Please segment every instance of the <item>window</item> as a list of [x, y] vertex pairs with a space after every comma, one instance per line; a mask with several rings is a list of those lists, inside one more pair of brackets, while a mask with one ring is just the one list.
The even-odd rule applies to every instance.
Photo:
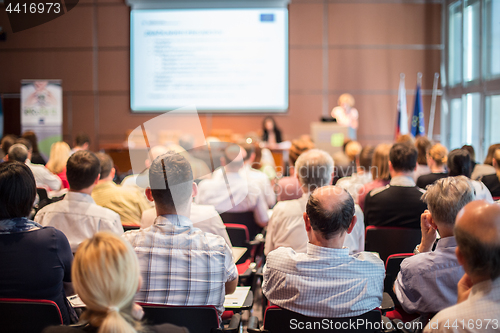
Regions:
[[465, 1], [464, 14], [464, 21], [463, 40], [464, 46], [463, 50], [464, 54], [464, 61], [463, 65], [464, 73], [464, 81], [467, 82], [475, 80], [479, 78], [480, 70], [480, 2], [476, 0]]
[[449, 131], [450, 133], [450, 149], [458, 148], [462, 146], [462, 102], [461, 98], [451, 99], [450, 108], [450, 129], [454, 129]]
[[448, 67], [449, 77], [449, 83], [451, 87], [462, 82], [462, 13], [462, 9], [461, 2], [457, 2], [449, 5], [449, 35], [448, 39], [449, 49], [449, 63]]
[[500, 143], [500, 132], [498, 126], [500, 123], [500, 95], [494, 95], [492, 96], [487, 96], [485, 100], [486, 107], [485, 126], [485, 147], [488, 147], [492, 144]]
[[485, 0], [484, 17], [484, 45], [485, 65], [484, 76], [488, 78], [496, 77], [500, 77], [500, 1], [496, 0]]

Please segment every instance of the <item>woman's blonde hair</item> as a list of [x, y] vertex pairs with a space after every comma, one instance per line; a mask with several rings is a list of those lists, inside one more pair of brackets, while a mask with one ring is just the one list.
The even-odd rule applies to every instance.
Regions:
[[430, 149], [428, 153], [429, 157], [435, 162], [438, 167], [447, 163], [447, 159], [448, 151], [446, 147], [439, 143], [435, 143]]
[[50, 155], [49, 160], [46, 165], [46, 168], [54, 174], [58, 174], [63, 171], [66, 166], [67, 160], [69, 159], [71, 150], [68, 144], [63, 141], [59, 141], [61, 142], [56, 142], [51, 145]]
[[72, 268], [72, 279], [75, 290], [86, 305], [87, 311], [82, 315], [81, 319], [88, 322], [93, 326], [99, 328], [98, 333], [109, 333], [113, 332], [134, 333], [142, 329], [140, 323], [133, 318], [131, 314], [133, 303], [133, 299], [138, 289], [140, 278], [138, 259], [131, 245], [115, 235], [107, 232], [98, 232], [91, 238], [81, 243], [75, 255]]
[[378, 144], [373, 154], [371, 171], [373, 180], [379, 179], [380, 180], [390, 180], [389, 166], [388, 161], [389, 163], [389, 153], [392, 146], [389, 144]]
[[350, 94], [349, 93], [345, 93], [341, 95], [340, 96], [338, 100], [338, 105], [343, 106], [344, 103], [348, 104], [351, 108], [352, 107], [355, 105], [355, 101], [354, 97]]

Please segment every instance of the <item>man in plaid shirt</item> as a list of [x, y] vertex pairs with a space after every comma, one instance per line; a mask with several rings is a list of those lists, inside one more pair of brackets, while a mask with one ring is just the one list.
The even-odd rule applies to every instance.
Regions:
[[152, 163], [149, 172], [150, 187], [146, 189], [146, 196], [155, 202], [157, 217], [153, 225], [144, 229], [129, 231], [122, 236], [133, 245], [139, 259], [143, 283], [135, 301], [142, 302], [184, 306], [201, 305], [215, 305], [220, 316], [224, 310], [223, 305], [225, 294], [233, 293], [237, 285], [238, 275], [229, 246], [221, 236], [203, 232], [199, 229], [194, 227], [189, 218], [192, 197], [196, 195], [197, 189], [189, 162], [182, 155], [171, 152], [159, 157]]

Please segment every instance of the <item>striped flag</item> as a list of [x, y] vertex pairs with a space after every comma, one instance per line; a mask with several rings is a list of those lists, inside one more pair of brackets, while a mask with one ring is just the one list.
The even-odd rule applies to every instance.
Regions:
[[396, 130], [395, 138], [397, 139], [400, 135], [408, 134], [409, 131], [408, 126], [408, 119], [406, 99], [406, 91], [405, 87], [404, 76], [401, 76], [400, 83], [398, 93], [398, 101], [397, 106], [398, 114]]
[[419, 136], [425, 136], [425, 126], [422, 100], [421, 89], [420, 84], [417, 84], [413, 114], [411, 122], [411, 132], [414, 137]]

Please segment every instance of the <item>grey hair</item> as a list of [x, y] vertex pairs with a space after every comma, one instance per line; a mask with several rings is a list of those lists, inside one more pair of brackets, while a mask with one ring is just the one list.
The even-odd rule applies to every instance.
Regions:
[[468, 203], [475, 199], [475, 190], [470, 180], [464, 176], [443, 178], [438, 180], [433, 184], [428, 186], [426, 193], [423, 194], [421, 199], [426, 202], [432, 215], [435, 220], [453, 226], [458, 212]]
[[25, 163], [28, 157], [29, 153], [28, 149], [25, 145], [20, 143], [16, 143], [9, 148], [8, 152], [8, 156], [9, 160], [14, 161], [14, 160], [23, 163]]
[[317, 149], [312, 149], [300, 155], [296, 161], [295, 166], [295, 172], [297, 173], [299, 181], [301, 185], [307, 187], [308, 191], [311, 192], [317, 188], [327, 185], [330, 185], [334, 168], [334, 163], [332, 157], [325, 151]]

